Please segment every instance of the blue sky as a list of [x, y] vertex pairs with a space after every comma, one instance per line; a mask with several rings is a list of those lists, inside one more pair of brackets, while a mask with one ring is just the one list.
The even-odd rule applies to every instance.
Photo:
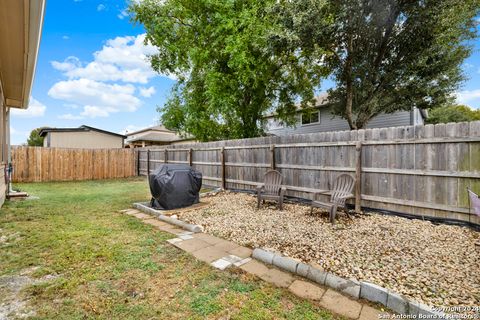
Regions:
[[[155, 48], [143, 45], [144, 29], [139, 25], [132, 25], [125, 11], [127, 4], [125, 0], [48, 0], [36, 73], [29, 110], [23, 111], [14, 111], [12, 115], [11, 128], [12, 145], [25, 143], [29, 133], [32, 129], [43, 126], [60, 127], [77, 127], [84, 124], [115, 132], [132, 131], [155, 124], [159, 117], [155, 107], [163, 105], [175, 80], [152, 72], [144, 57], [155, 52]], [[480, 107], [480, 41], [476, 41], [473, 55], [464, 63], [464, 70], [470, 78], [457, 93], [458, 101], [476, 108]], [[322, 90], [326, 90], [331, 83], [326, 83]]]

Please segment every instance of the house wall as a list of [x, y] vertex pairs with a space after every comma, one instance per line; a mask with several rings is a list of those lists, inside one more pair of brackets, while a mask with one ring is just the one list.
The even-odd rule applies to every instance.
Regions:
[[[320, 114], [320, 122], [318, 123], [303, 125], [300, 122], [300, 115], [298, 120], [299, 124], [295, 127], [285, 128], [274, 124], [273, 128], [271, 123], [273, 119], [271, 117], [267, 126], [267, 132], [276, 135], [300, 134], [335, 131], [350, 130], [349, 126], [346, 120], [337, 116], [331, 114], [330, 108], [319, 108]], [[402, 126], [406, 126], [416, 124], [423, 124], [423, 119], [419, 111], [417, 109], [413, 112], [407, 111], [401, 111], [390, 114], [381, 114], [375, 117], [368, 123], [367, 128], [380, 128]]]
[[6, 109], [4, 105], [4, 99], [3, 94], [1, 89], [2, 87], [0, 84], [0, 208], [5, 200], [7, 188], [6, 189], [5, 173], [5, 169], [7, 161], [7, 140], [6, 142], [7, 136], [7, 128], [6, 113]]
[[94, 131], [85, 131], [81, 132], [49, 132], [45, 138], [44, 142], [44, 146], [62, 148], [87, 148], [91, 149], [114, 148], [123, 148], [123, 138], [119, 136], [115, 136]]

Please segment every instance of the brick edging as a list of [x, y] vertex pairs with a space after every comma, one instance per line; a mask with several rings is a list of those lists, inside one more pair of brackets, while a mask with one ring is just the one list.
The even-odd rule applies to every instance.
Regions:
[[360, 282], [355, 279], [344, 279], [332, 273], [324, 271], [289, 257], [283, 256], [279, 253], [260, 248], [253, 249], [252, 257], [267, 264], [273, 265], [279, 268], [308, 279], [321, 285], [325, 285], [342, 293], [357, 299], [361, 298], [372, 302], [379, 303], [396, 312], [403, 315], [412, 315], [416, 316], [423, 315], [433, 316], [433, 319], [446, 319], [446, 314], [434, 311], [431, 307], [426, 305], [409, 299], [393, 291], [371, 283], [362, 281]]
[[156, 210], [150, 207], [145, 203], [135, 203], [134, 202], [133, 207], [145, 213], [150, 214], [163, 221], [177, 226], [194, 233], [199, 233], [203, 232], [203, 227], [199, 225], [191, 224], [185, 222], [181, 220], [172, 218], [162, 214], [160, 210]]

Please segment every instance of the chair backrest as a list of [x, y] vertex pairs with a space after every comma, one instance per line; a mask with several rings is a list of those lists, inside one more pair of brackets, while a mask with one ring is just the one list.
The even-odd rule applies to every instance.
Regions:
[[476, 215], [480, 216], [480, 200], [479, 196], [469, 189], [467, 188], [468, 193], [470, 202], [470, 205]]
[[345, 205], [346, 200], [345, 196], [352, 193], [355, 183], [355, 179], [351, 175], [347, 174], [340, 174], [334, 182], [330, 201], [338, 205], [343, 206]]
[[264, 180], [265, 193], [268, 194], [278, 194], [280, 189], [281, 189], [283, 177], [278, 171], [274, 170], [270, 170], [265, 173]]

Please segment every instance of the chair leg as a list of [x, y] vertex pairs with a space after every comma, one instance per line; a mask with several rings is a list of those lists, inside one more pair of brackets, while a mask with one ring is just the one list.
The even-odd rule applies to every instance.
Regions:
[[261, 198], [259, 194], [257, 197], [257, 209], [261, 207], [260, 206]]
[[282, 210], [283, 210], [283, 198], [282, 196], [279, 200], [279, 209]]
[[353, 220], [352, 216], [349, 212], [348, 208], [346, 207], [343, 208], [347, 216], [350, 220]]
[[337, 208], [337, 206], [332, 206], [330, 210], [330, 222], [333, 224], [335, 224], [335, 219]]

